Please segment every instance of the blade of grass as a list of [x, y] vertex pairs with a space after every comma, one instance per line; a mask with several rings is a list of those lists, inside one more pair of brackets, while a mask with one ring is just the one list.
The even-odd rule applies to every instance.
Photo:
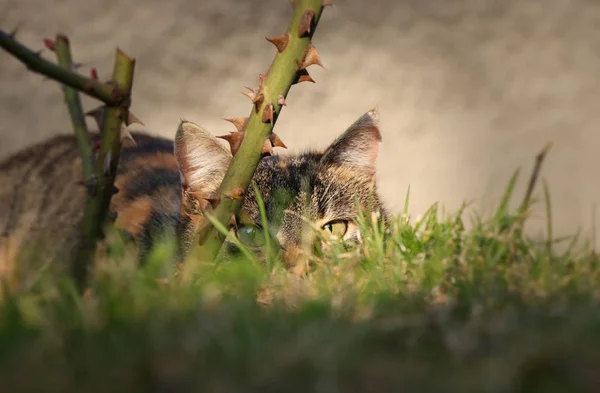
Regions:
[[545, 200], [547, 223], [547, 238], [546, 247], [550, 258], [552, 254], [553, 225], [552, 227], [552, 214], [551, 201], [549, 189], [547, 181], [544, 178], [543, 182], [544, 200]]
[[499, 219], [507, 214], [508, 207], [511, 198], [514, 191], [515, 186], [518, 179], [520, 170], [518, 168], [513, 174], [510, 179], [500, 203], [497, 209], [495, 216], [495, 220], [501, 220]]

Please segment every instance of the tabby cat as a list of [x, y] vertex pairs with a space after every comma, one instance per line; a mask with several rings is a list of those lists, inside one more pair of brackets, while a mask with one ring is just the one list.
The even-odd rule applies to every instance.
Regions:
[[[312, 227], [331, 233], [350, 242], [361, 242], [361, 233], [352, 220], [357, 217], [357, 200], [362, 207], [380, 211], [385, 218], [385, 212], [375, 187], [376, 163], [381, 141], [378, 110], [373, 109], [362, 116], [323, 152], [309, 151], [298, 154], [266, 156], [260, 162], [253, 178], [264, 202], [270, 231], [275, 239], [282, 259], [289, 268], [296, 268], [306, 262], [306, 256], [315, 238]], [[194, 224], [189, 212], [195, 194], [214, 193], [222, 180], [232, 156], [222, 141], [192, 122], [181, 121], [174, 141], [134, 132], [135, 144], [124, 142], [115, 184], [119, 191], [113, 196], [110, 209], [116, 216], [115, 226], [125, 231], [135, 240], [142, 260], [155, 241], [166, 233], [174, 233], [178, 241], [180, 257], [189, 251]], [[47, 257], [71, 250], [77, 240], [82, 219], [85, 191], [78, 180], [82, 177], [81, 160], [74, 135], [56, 137], [18, 152], [0, 164], [0, 250], [0, 277], [15, 268], [17, 257], [34, 245]], [[259, 205], [252, 186], [244, 197], [237, 227], [231, 232], [250, 249], [260, 250], [263, 242]], [[236, 247], [227, 240], [225, 248], [233, 253]]]

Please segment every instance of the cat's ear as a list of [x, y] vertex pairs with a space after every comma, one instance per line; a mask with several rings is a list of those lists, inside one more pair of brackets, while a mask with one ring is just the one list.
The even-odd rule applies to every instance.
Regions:
[[375, 175], [376, 165], [376, 160], [378, 156], [381, 142], [382, 140], [379, 128], [379, 110], [375, 108], [366, 113], [357, 120], [339, 137], [326, 149], [321, 161], [328, 165], [337, 165], [351, 167], [357, 170], [371, 175]]
[[179, 126], [175, 137], [174, 152], [179, 168], [183, 187], [192, 189], [197, 192], [205, 192], [207, 193], [216, 191], [222, 181], [230, 163], [232, 157], [229, 151], [224, 148], [213, 135], [196, 124], [188, 121], [182, 121]]

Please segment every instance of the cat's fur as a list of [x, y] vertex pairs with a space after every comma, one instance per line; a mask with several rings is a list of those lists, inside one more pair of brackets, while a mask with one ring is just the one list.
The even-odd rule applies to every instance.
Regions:
[[[361, 117], [323, 152], [312, 151], [293, 155], [269, 156], [262, 159], [253, 177], [265, 203], [270, 230], [276, 240], [284, 262], [291, 267], [303, 263], [306, 252], [314, 238], [310, 228], [321, 228], [329, 222], [347, 222], [347, 230], [343, 237], [349, 241], [360, 242], [360, 230], [351, 222], [357, 215], [356, 200], [365, 208], [380, 210], [384, 218], [385, 212], [375, 188], [375, 166], [381, 140], [377, 110], [372, 110]], [[120, 191], [113, 196], [110, 209], [116, 213], [115, 225], [131, 234], [143, 255], [162, 234], [169, 232], [177, 234], [181, 256], [189, 252], [191, 235], [196, 230], [191, 215], [198, 207], [197, 196], [216, 192], [232, 156], [218, 139], [194, 123], [182, 121], [173, 141], [134, 132], [135, 144], [123, 144], [115, 185]], [[75, 138], [71, 136], [59, 136], [17, 153], [0, 164], [0, 255], [0, 276], [13, 270], [18, 256], [33, 244], [43, 251], [42, 258], [71, 250], [77, 240], [83, 213], [85, 190], [78, 182], [81, 177], [81, 161]], [[261, 221], [255, 192], [251, 186], [243, 200], [240, 223], [260, 226]]]

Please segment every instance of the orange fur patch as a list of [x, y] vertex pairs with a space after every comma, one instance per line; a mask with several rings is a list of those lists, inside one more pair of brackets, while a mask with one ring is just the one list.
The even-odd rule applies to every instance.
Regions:
[[[132, 236], [137, 236], [149, 219], [154, 207], [163, 210], [171, 211], [178, 209], [173, 203], [172, 190], [167, 187], [162, 187], [153, 191], [152, 194], [146, 195], [130, 200], [125, 193], [121, 191], [113, 196], [110, 210], [117, 213], [117, 218], [115, 222], [116, 227], [128, 231]], [[134, 168], [163, 168], [178, 171], [178, 166], [174, 155], [170, 153], [156, 152], [154, 153], [140, 155], [130, 162], [127, 166], [126, 172], [115, 179], [115, 186], [120, 190], [125, 190], [134, 177], [140, 174]]]
[[115, 223], [115, 227], [125, 230], [134, 236], [137, 236], [149, 219], [152, 212], [152, 201], [151, 197], [146, 195], [136, 199], [127, 204], [122, 203], [113, 205], [110, 209], [118, 213]]

